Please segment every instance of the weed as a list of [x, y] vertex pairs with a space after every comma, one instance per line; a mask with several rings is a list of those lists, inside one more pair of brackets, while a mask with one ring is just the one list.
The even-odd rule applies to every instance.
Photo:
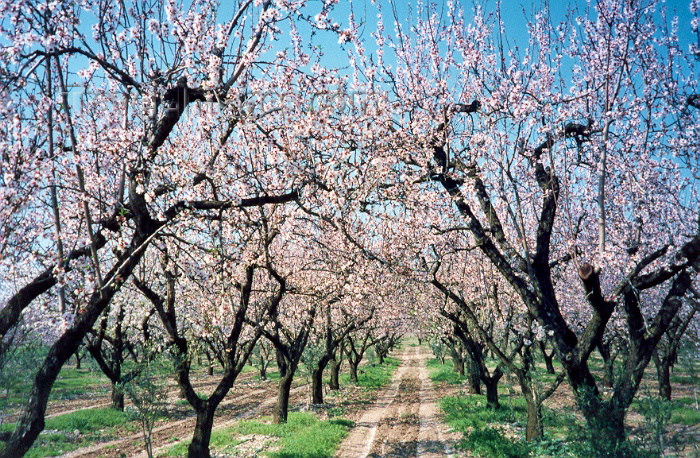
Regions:
[[462, 449], [468, 450], [473, 454], [477, 456], [484, 456], [498, 458], [525, 457], [529, 456], [530, 451], [527, 443], [520, 441], [514, 441], [502, 435], [498, 430], [489, 427], [485, 428], [477, 428], [466, 435], [458, 445]]
[[[287, 424], [272, 424], [264, 421], [267, 419], [244, 421], [233, 427], [213, 431], [210, 445], [212, 450], [226, 454], [235, 454], [235, 447], [242, 443], [240, 436], [256, 434], [275, 437], [277, 451], [268, 453], [272, 457], [322, 457], [333, 456], [340, 442], [346, 436], [348, 428], [354, 423], [346, 419], [338, 418], [327, 421], [320, 421], [317, 416], [310, 413], [291, 412]], [[186, 456], [188, 443], [184, 442], [170, 448], [165, 456]]]
[[[397, 359], [392, 357], [386, 357], [383, 365], [369, 365], [363, 366], [359, 372], [356, 385], [368, 389], [375, 390], [380, 389], [389, 383], [394, 372], [401, 362]], [[349, 374], [340, 374], [341, 383], [349, 383]]]

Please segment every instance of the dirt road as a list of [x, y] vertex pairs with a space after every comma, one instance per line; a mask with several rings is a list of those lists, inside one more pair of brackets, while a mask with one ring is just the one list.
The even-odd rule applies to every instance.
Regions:
[[402, 361], [390, 384], [379, 397], [372, 407], [365, 411], [342, 444], [336, 456], [344, 458], [369, 457], [443, 457], [452, 455], [452, 449], [447, 433], [447, 428], [439, 420], [436, 402], [437, 396], [426, 367], [427, 351], [424, 347], [415, 347], [407, 346], [399, 357]]

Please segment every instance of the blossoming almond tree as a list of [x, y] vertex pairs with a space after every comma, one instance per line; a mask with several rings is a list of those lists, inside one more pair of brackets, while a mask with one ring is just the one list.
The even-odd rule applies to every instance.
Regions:
[[[0, 309], [0, 351], [4, 351], [5, 338], [28, 312], [39, 303], [50, 305], [45, 312], [59, 314], [66, 324], [37, 373], [28, 405], [2, 456], [17, 456], [26, 452], [42, 429], [48, 395], [57, 373], [147, 253], [149, 245], [166, 234], [175, 223], [199, 213], [234, 213], [257, 206], [296, 200], [303, 180], [297, 177], [309, 162], [301, 153], [284, 158], [289, 167], [275, 169], [273, 176], [262, 177], [270, 170], [271, 142], [254, 143], [265, 136], [252, 136], [265, 116], [281, 107], [241, 103], [266, 85], [288, 88], [296, 69], [310, 63], [297, 32], [283, 70], [272, 63], [260, 63], [285, 22], [292, 31], [305, 2], [240, 1], [223, 7], [214, 2], [138, 1], [116, 4], [64, 1], [45, 3], [30, 0], [19, 2], [2, 2], [2, 80], [0, 181], [0, 255], [3, 289], [13, 290]], [[80, 299], [69, 304], [69, 292]]]
[[[477, 10], [470, 24], [465, 22], [453, 3], [444, 16], [431, 8], [420, 12], [409, 29], [398, 16], [392, 33], [385, 32], [381, 18], [375, 34], [379, 50], [373, 60], [356, 39], [355, 63], [372, 84], [389, 84], [391, 92], [376, 97], [376, 101], [392, 107], [392, 115], [375, 120], [375, 129], [385, 129], [385, 140], [367, 149], [382, 156], [393, 143], [392, 158], [402, 184], [413, 183], [413, 192], [405, 190], [406, 201], [431, 205], [438, 201], [449, 202], [451, 211], [471, 236], [474, 249], [481, 251], [551, 338], [581, 410], [597, 438], [610, 438], [614, 449], [624, 440], [624, 418], [658, 341], [667, 330], [696, 281], [700, 264], [700, 227], [698, 223], [697, 136], [700, 125], [695, 107], [697, 60], [679, 48], [674, 29], [660, 29], [657, 17], [665, 18], [664, 6], [653, 1], [633, 2], [606, 0], [569, 15], [575, 19], [553, 27], [543, 14], [532, 18], [527, 49], [505, 48], [502, 24]], [[615, 384], [611, 398], [602, 397], [588, 363], [615, 310], [619, 310], [630, 349], [622, 376]]]
[[[160, 250], [162, 265], [145, 275], [138, 273], [134, 276], [133, 284], [153, 306], [165, 330], [178, 384], [185, 398], [195, 410], [197, 417], [192, 440], [188, 448], [188, 456], [210, 456], [209, 445], [215, 412], [233, 385], [248, 359], [262, 332], [262, 326], [246, 324], [263, 322], [268, 309], [278, 306], [286, 290], [284, 281], [271, 283], [267, 280], [264, 247], [270, 242], [268, 234], [256, 235], [244, 230], [242, 226], [224, 228], [220, 225], [213, 225], [217, 228], [213, 244], [205, 244], [204, 230], [197, 230], [195, 240], [179, 237], [167, 239], [167, 245], [156, 242], [154, 246]], [[223, 374], [212, 392], [203, 395], [194, 391], [192, 365], [196, 346], [203, 338], [221, 353], [215, 356], [222, 362]], [[242, 238], [247, 240], [242, 253], [232, 250]]]

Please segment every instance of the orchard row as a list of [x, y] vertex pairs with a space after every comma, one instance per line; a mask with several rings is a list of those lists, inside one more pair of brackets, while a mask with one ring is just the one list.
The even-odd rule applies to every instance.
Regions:
[[[500, 9], [463, 11], [456, 2], [414, 8], [393, 1], [358, 7], [352, 3], [263, 0], [234, 2], [134, 0], [130, 2], [0, 0], [3, 65], [0, 69], [0, 357], [7, 362], [23, 341], [40, 335], [49, 350], [31, 382], [31, 395], [0, 456], [22, 456], [42, 432], [48, 397], [63, 365], [84, 343], [115, 384], [125, 377], [114, 358], [144, 358], [143, 350], [169, 353], [181, 391], [198, 416], [189, 456], [208, 456], [213, 416], [259, 342], [272, 344], [282, 376], [275, 420], [285, 422], [290, 381], [309, 342], [319, 348], [317, 381], [346, 338], [359, 332], [358, 351], [374, 339], [387, 342], [406, 331], [456, 342], [469, 357], [474, 383], [484, 383], [490, 405], [498, 405], [495, 387], [505, 370], [515, 375], [527, 405], [527, 439], [542, 436], [541, 405], [557, 386], [540, 390], [532, 383], [533, 350], [543, 343], [562, 369], [555, 382], [568, 384], [593, 436], [610, 439], [598, 446], [613, 452], [625, 442], [624, 419], [653, 357], [666, 380], [683, 336], [697, 342], [700, 256], [698, 48], [681, 37], [698, 34], [698, 1], [688, 3], [693, 21], [675, 20], [662, 2], [605, 0], [570, 10], [561, 23], [553, 23], [547, 11], [534, 13], [511, 39]], [[193, 388], [192, 357], [202, 352], [220, 360], [224, 372], [212, 394], [204, 399]], [[600, 353], [609, 367], [623, 360], [615, 380], [602, 380], [588, 367], [592, 352]], [[495, 370], [485, 366], [484, 352], [498, 359]], [[323, 96], [354, 103], [318, 103]], [[317, 382], [313, 402], [321, 401]]]

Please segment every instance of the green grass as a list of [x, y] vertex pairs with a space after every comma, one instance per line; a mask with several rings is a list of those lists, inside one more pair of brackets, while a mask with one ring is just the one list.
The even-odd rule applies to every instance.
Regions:
[[[252, 434], [270, 436], [275, 442], [276, 451], [266, 453], [266, 456], [278, 458], [317, 458], [333, 456], [340, 442], [347, 434], [347, 430], [353, 424], [348, 420], [337, 418], [326, 421], [320, 421], [316, 415], [309, 413], [294, 412], [289, 414], [288, 422], [284, 424], [272, 424], [268, 422], [269, 418], [241, 422], [235, 426], [212, 432], [211, 450], [221, 454], [235, 453], [235, 447], [244, 442], [240, 437]], [[164, 456], [186, 456], [189, 442], [184, 442], [170, 448]]]
[[[268, 370], [266, 373], [266, 380], [277, 381], [281, 380], [280, 379], [280, 373], [278, 370], [274, 369], [275, 370]], [[255, 380], [261, 381], [259, 380], [261, 380], [259, 373], [258, 373], [254, 376]], [[299, 377], [299, 373], [295, 374], [295, 378]]]
[[688, 407], [676, 405], [673, 410], [671, 417], [671, 423], [681, 424], [690, 426], [700, 424], [700, 410], [696, 410], [694, 407]]
[[457, 448], [470, 451], [473, 455], [493, 457], [518, 457], [529, 456], [529, 445], [522, 440], [514, 440], [505, 436], [493, 426], [499, 424], [522, 422], [526, 414], [524, 399], [500, 398], [501, 409], [486, 409], [486, 397], [481, 395], [470, 395], [468, 396], [447, 396], [440, 399], [439, 404], [445, 416], [445, 420], [453, 429], [462, 433], [464, 437], [457, 443]]
[[124, 412], [108, 408], [93, 408], [79, 411], [51, 418], [46, 421], [46, 429], [65, 431], [72, 431], [79, 430], [82, 434], [116, 426], [122, 426], [129, 422], [129, 416]]
[[64, 434], [58, 433], [41, 434], [32, 448], [26, 453], [25, 457], [30, 458], [35, 458], [51, 456], [59, 456], [65, 453], [76, 449], [80, 447], [80, 441], [69, 438]]
[[458, 445], [459, 448], [470, 451], [472, 455], [499, 458], [513, 458], [529, 456], [530, 452], [528, 444], [523, 441], [514, 441], [506, 437], [498, 430], [491, 428], [476, 428], [465, 435]]
[[[51, 391], [49, 400], [59, 400], [76, 399], [83, 395], [87, 392], [85, 391], [107, 393], [109, 389], [109, 380], [100, 372], [92, 372], [88, 369], [84, 369], [78, 370], [71, 367], [64, 367], [61, 371]], [[31, 384], [23, 383], [12, 383], [9, 389], [6, 397], [0, 398], [0, 409], [6, 408], [19, 405], [27, 399]], [[25, 378], [30, 379], [34, 376], [33, 372], [28, 372]]]
[[[400, 363], [399, 359], [392, 357], [386, 357], [383, 365], [371, 365], [361, 366], [358, 370], [358, 380], [355, 384], [361, 387], [372, 390], [380, 389], [389, 383], [393, 374]], [[340, 384], [346, 384], [350, 383], [350, 375], [344, 373], [340, 375]]]
[[675, 399], [674, 398], [674, 402], [680, 405], [684, 405], [695, 406], [696, 401], [694, 397], [686, 396], [687, 397], [683, 397]]
[[427, 361], [427, 366], [430, 371], [430, 377], [433, 382], [444, 382], [450, 384], [458, 384], [464, 382], [466, 378], [453, 370], [452, 364], [448, 363], [442, 364], [439, 359], [435, 358]]
[[445, 418], [449, 425], [459, 431], [465, 431], [471, 428], [482, 428], [490, 426], [494, 423], [503, 423], [524, 422], [526, 415], [526, 406], [523, 398], [510, 398], [500, 397], [501, 408], [495, 410], [486, 408], [486, 397], [482, 395], [470, 395], [468, 396], [447, 396], [440, 399], [439, 404], [445, 414]]
[[[82, 434], [88, 433], [108, 428], [120, 426], [125, 426], [131, 421], [127, 413], [109, 408], [95, 408], [93, 409], [86, 409], [55, 417], [46, 420], [44, 430], [55, 430], [63, 432], [73, 432], [77, 430]], [[13, 431], [16, 425], [15, 423], [6, 423], [0, 426], [0, 431]]]
[[691, 385], [695, 383], [697, 383], [697, 377], [693, 377], [688, 375], [680, 375], [676, 374], [678, 375], [671, 375], [670, 379], [671, 383], [684, 384]]
[[[44, 432], [40, 434], [35, 443], [25, 456], [31, 458], [36, 457], [57, 456], [87, 445], [107, 436], [111, 436], [120, 428], [135, 432], [136, 427], [126, 413], [108, 408], [96, 408], [83, 410], [47, 419]], [[1, 431], [13, 431], [16, 425], [12, 423], [7, 423], [0, 427]], [[75, 434], [76, 430], [80, 434]]]
[[241, 371], [241, 374], [246, 373], [259, 371], [260, 370], [256, 367], [249, 364], [245, 364], [247, 365], [244, 365]]

